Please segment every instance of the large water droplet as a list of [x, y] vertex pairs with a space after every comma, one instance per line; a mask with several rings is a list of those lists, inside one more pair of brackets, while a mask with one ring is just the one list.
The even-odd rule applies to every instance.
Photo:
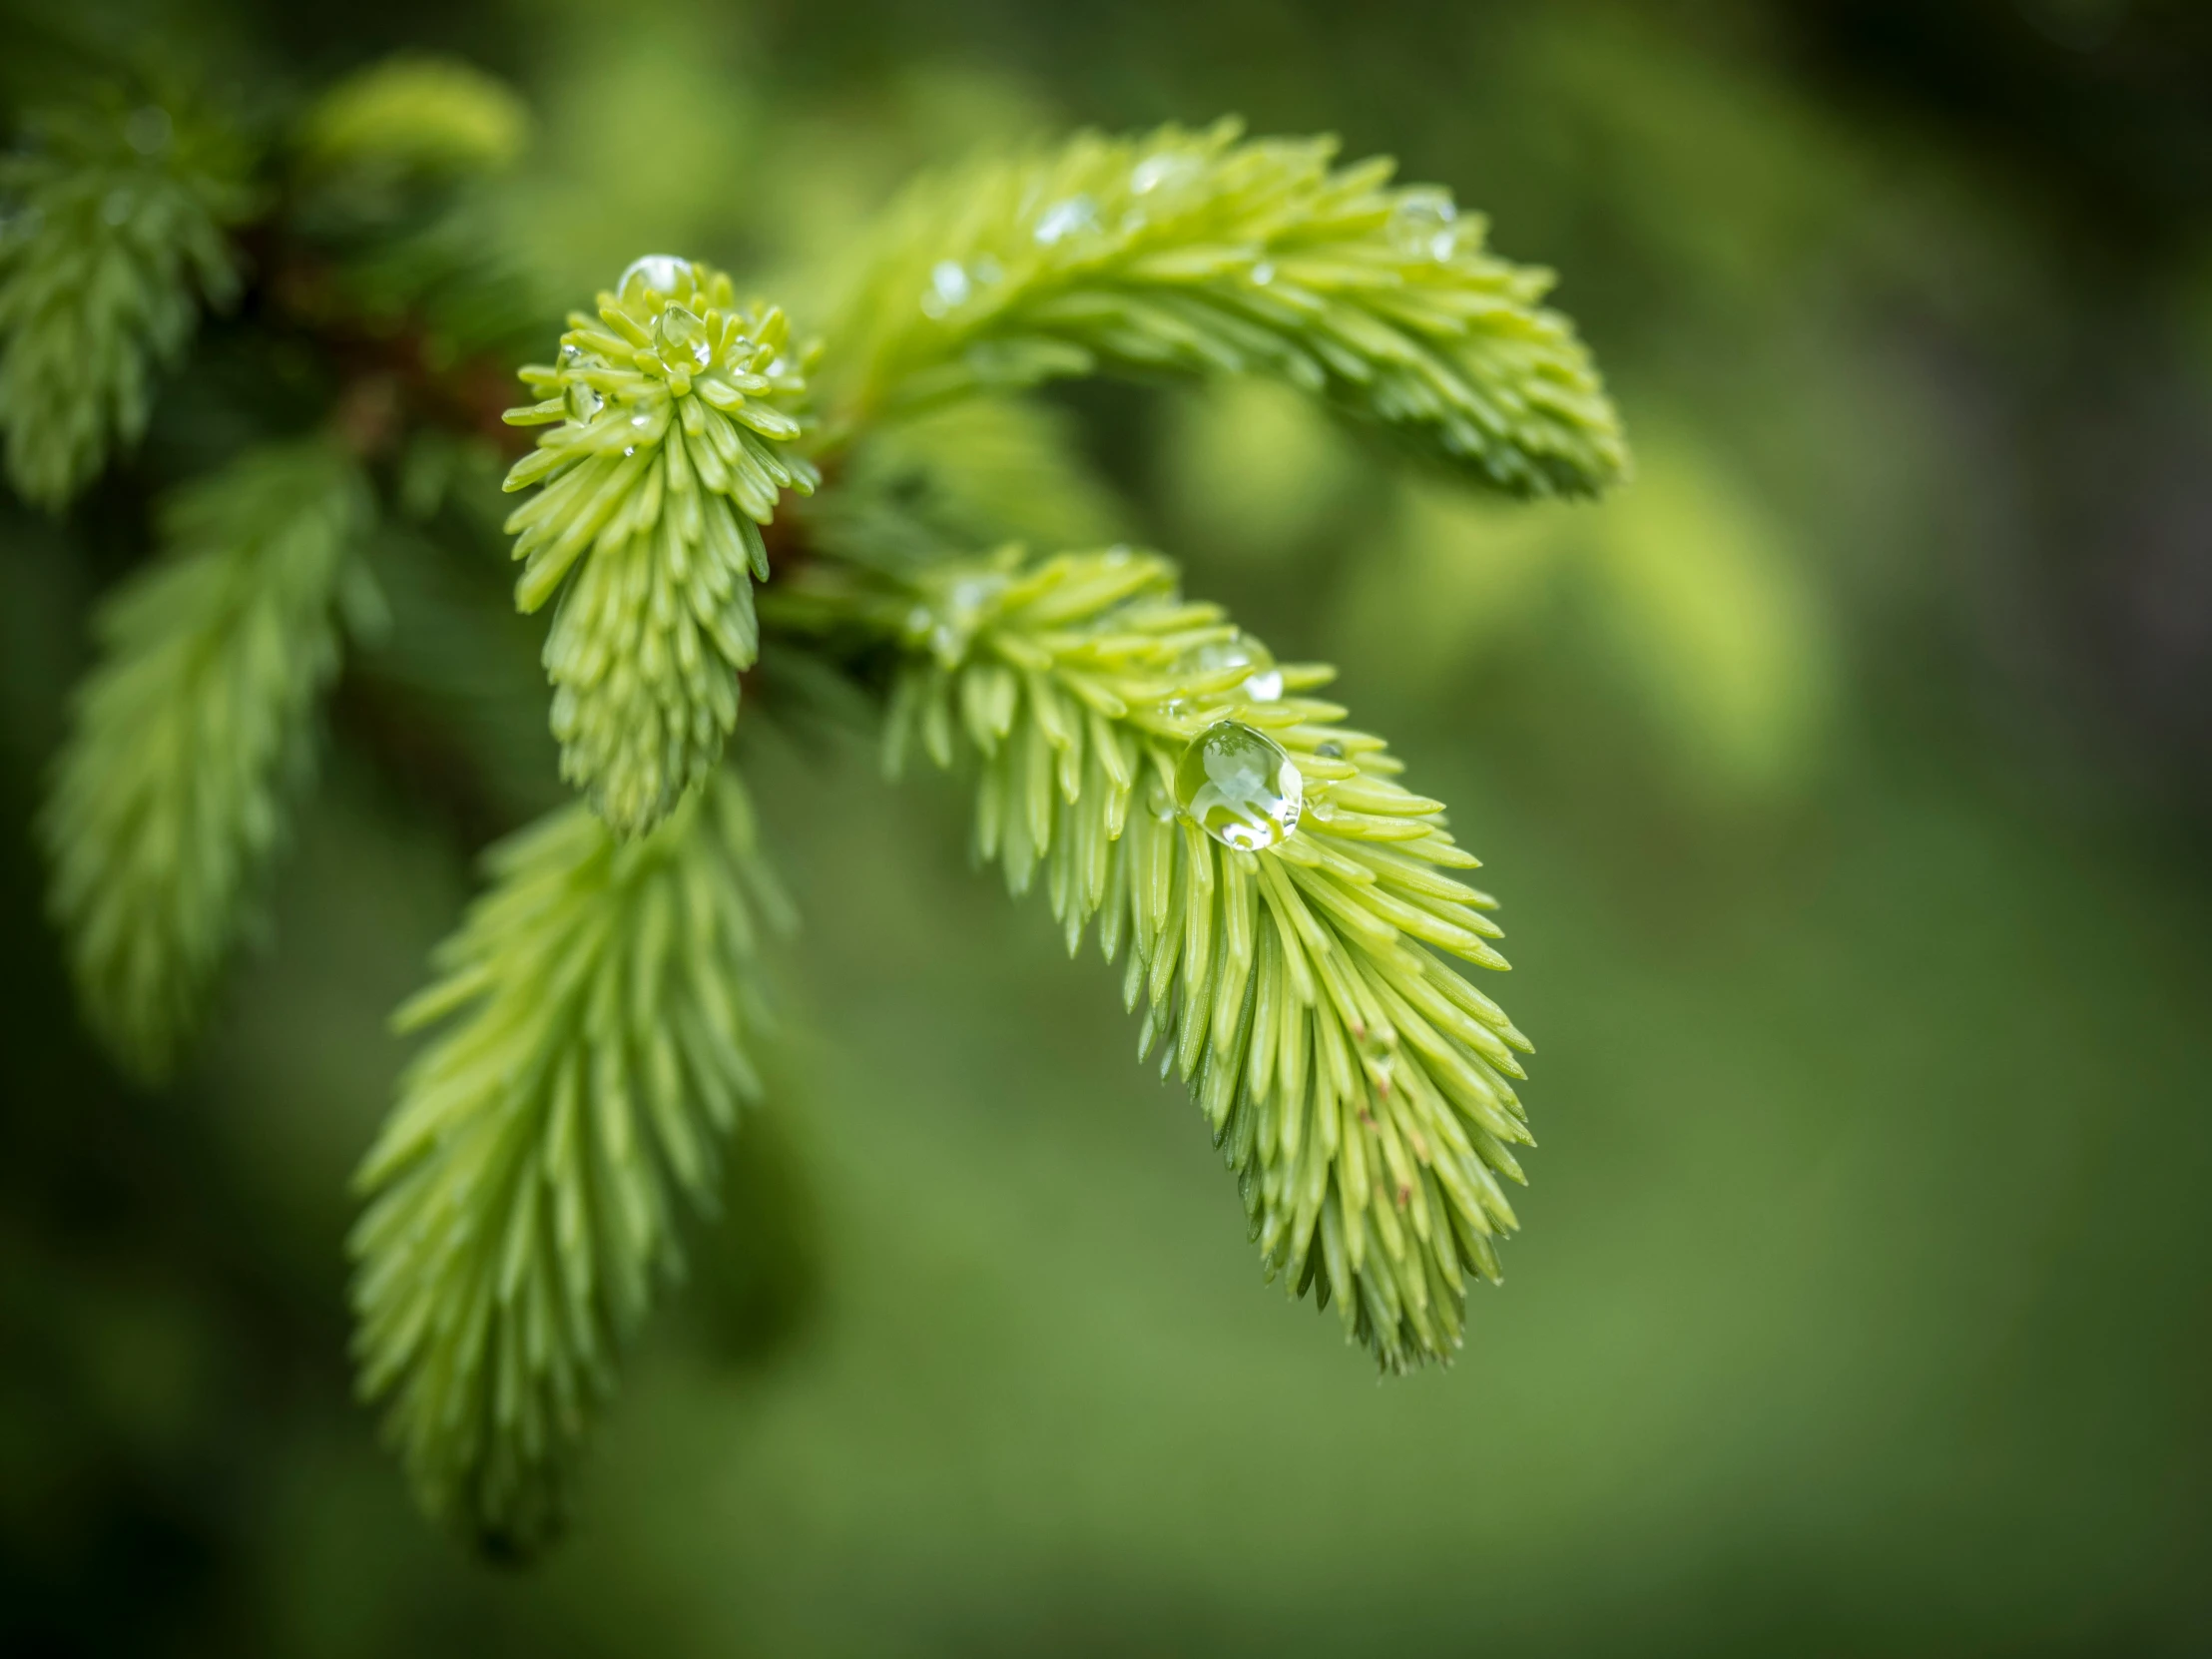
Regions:
[[710, 362], [712, 353], [705, 324], [700, 317], [684, 305], [672, 302], [664, 307], [654, 323], [653, 334], [656, 351], [669, 367], [688, 366], [704, 368]]
[[1205, 730], [1187, 749], [1176, 772], [1176, 795], [1185, 814], [1217, 841], [1240, 850], [1261, 850], [1277, 845], [1296, 829], [1303, 809], [1304, 779], [1282, 748], [1267, 736], [1241, 723], [1223, 721]]
[[966, 269], [957, 261], [939, 261], [932, 269], [930, 286], [923, 296], [920, 304], [925, 313], [932, 317], [942, 317], [969, 297], [973, 286]]
[[1424, 186], [1404, 192], [1393, 207], [1388, 220], [1388, 236], [1394, 248], [1406, 258], [1446, 262], [1455, 251], [1457, 241], [1456, 208], [1447, 192]]
[[1273, 702], [1281, 700], [1284, 688], [1283, 677], [1266, 647], [1252, 637], [1240, 633], [1227, 640], [1211, 642], [1196, 649], [1187, 660], [1189, 667], [1200, 673], [1213, 674], [1236, 668], [1247, 668], [1251, 672], [1236, 690], [1248, 702]]
[[1099, 226], [1097, 206], [1088, 194], [1079, 194], [1049, 206], [1040, 216], [1034, 230], [1034, 240], [1041, 246], [1052, 246], [1079, 234], [1097, 230]]
[[633, 262], [624, 270], [617, 283], [617, 292], [627, 296], [634, 279], [646, 292], [673, 293], [679, 290], [692, 269], [689, 262], [679, 257], [666, 255], [647, 255]]
[[568, 418], [580, 424], [588, 423], [596, 417], [606, 405], [602, 393], [581, 379], [569, 381], [564, 398]]

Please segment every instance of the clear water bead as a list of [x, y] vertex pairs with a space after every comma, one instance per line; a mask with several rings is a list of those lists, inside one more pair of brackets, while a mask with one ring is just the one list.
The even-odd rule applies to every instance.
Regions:
[[627, 292], [636, 278], [647, 292], [675, 293], [692, 271], [689, 262], [679, 257], [666, 255], [647, 255], [633, 262], [623, 271], [617, 284], [617, 292]]
[[1176, 770], [1176, 795], [1184, 813], [1213, 838], [1233, 848], [1257, 852], [1277, 845], [1297, 828], [1303, 808], [1304, 779], [1283, 749], [1267, 736], [1243, 724], [1225, 720], [1206, 729], [1187, 749]]
[[1179, 153], [1167, 153], [1150, 157], [1140, 163], [1132, 170], [1130, 187], [1136, 194], [1149, 194], [1157, 190], [1179, 186], [1194, 178], [1200, 167], [1195, 158]]
[[1088, 194], [1079, 194], [1048, 207], [1040, 216], [1034, 230], [1034, 240], [1041, 246], [1051, 246], [1077, 234], [1097, 230], [1099, 226], [1097, 206]]
[[970, 296], [973, 286], [965, 268], [957, 261], [939, 261], [932, 269], [930, 288], [923, 295], [920, 306], [930, 317], [942, 317]]
[[1440, 189], [1422, 188], [1407, 191], [1399, 197], [1389, 216], [1388, 234], [1393, 247], [1406, 258], [1441, 262], [1450, 259], [1457, 246], [1456, 208], [1448, 194]]
[[567, 414], [570, 419], [580, 424], [590, 423], [605, 407], [605, 399], [598, 390], [582, 380], [571, 380], [566, 387], [564, 399]]
[[1346, 753], [1344, 746], [1333, 740], [1320, 743], [1316, 749], [1316, 755], [1321, 758], [1335, 760], [1342, 760]]
[[946, 667], [955, 666], [962, 658], [1007, 585], [1006, 576], [993, 572], [959, 579], [950, 585], [936, 609], [930, 613], [929, 645]]
[[686, 363], [703, 369], [710, 362], [712, 354], [705, 322], [685, 305], [672, 302], [664, 307], [654, 323], [653, 333], [655, 348], [663, 361], [673, 366]]
[[1211, 674], [1242, 667], [1251, 671], [1236, 690], [1245, 700], [1253, 702], [1275, 702], [1282, 698], [1284, 687], [1283, 676], [1266, 647], [1251, 637], [1241, 633], [1227, 640], [1211, 642], [1196, 649], [1188, 659], [1190, 668], [1202, 673]]

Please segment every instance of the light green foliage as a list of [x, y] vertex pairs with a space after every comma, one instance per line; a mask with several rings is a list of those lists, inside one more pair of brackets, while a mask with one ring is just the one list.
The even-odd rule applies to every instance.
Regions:
[[1392, 187], [1387, 159], [1336, 169], [1331, 139], [1243, 141], [1227, 121], [1196, 135], [1170, 127], [1138, 141], [1083, 135], [1061, 149], [1014, 162], [990, 161], [918, 188], [896, 207], [836, 315], [824, 368], [833, 422], [864, 422], [886, 410], [1098, 369], [1261, 374], [1283, 379], [1430, 454], [1516, 495], [1589, 494], [1620, 478], [1627, 459], [1613, 412], [1567, 319], [1539, 304], [1552, 278], [1483, 252], [1483, 226], [1436, 187]]
[[402, 56], [373, 65], [326, 92], [302, 122], [298, 140], [302, 162], [317, 172], [352, 171], [375, 174], [496, 172], [520, 156], [531, 130], [528, 110], [510, 87], [467, 64], [448, 59]]
[[509, 413], [510, 422], [548, 428], [507, 477], [508, 490], [545, 486], [509, 518], [523, 562], [516, 603], [534, 612], [575, 572], [547, 640], [544, 660], [554, 688], [551, 726], [562, 747], [562, 772], [621, 834], [648, 831], [717, 758], [738, 714], [738, 673], [756, 660], [759, 636], [750, 583], [770, 574], [759, 526], [772, 522], [781, 490], [812, 493], [819, 474], [786, 446], [804, 430], [797, 412], [806, 384], [782, 311], [740, 308], [727, 276], [662, 256], [637, 261], [614, 291], [601, 293], [596, 318], [574, 314], [557, 365], [522, 371], [541, 401]]
[[312, 282], [292, 282], [286, 298], [294, 310], [329, 316], [347, 327], [412, 338], [426, 365], [447, 371], [475, 356], [511, 362], [532, 347], [555, 309], [543, 303], [506, 240], [508, 214], [487, 181], [514, 163], [530, 137], [528, 113], [515, 91], [467, 64], [404, 55], [371, 67], [340, 84], [309, 110], [298, 129], [290, 224], [319, 258]]
[[[798, 719], [888, 693], [887, 757], [977, 764], [977, 845], [1017, 893], [1042, 884], [1073, 952], [1092, 925], [1162, 1066], [1188, 1083], [1236, 1177], [1267, 1273], [1326, 1308], [1393, 1373], [1458, 1349], [1469, 1276], [1496, 1279], [1526, 1125], [1514, 1088], [1526, 1040], [1451, 960], [1499, 969], [1492, 899], [1456, 878], [1474, 865], [1384, 748], [1319, 695], [1331, 669], [1278, 664], [1215, 607], [1183, 599], [1172, 564], [1110, 543], [1127, 512], [1084, 456], [1067, 413], [1022, 395], [1047, 379], [1096, 371], [1243, 379], [1176, 471], [1194, 495], [1227, 466], [1282, 501], [1220, 493], [1192, 522], [1233, 519], [1259, 554], [1350, 493], [1357, 453], [1311, 422], [1317, 406], [1354, 418], [1468, 479], [1520, 497], [1595, 494], [1627, 469], [1616, 417], [1543, 273], [1495, 259], [1443, 190], [1393, 185], [1387, 160], [1339, 168], [1329, 139], [1248, 141], [1232, 122], [988, 161], [913, 191], [844, 266], [819, 347], [712, 268], [664, 255], [638, 259], [521, 378], [536, 397], [503, 417], [536, 437], [505, 477], [520, 612], [559, 600], [542, 649], [561, 776], [586, 796], [492, 849], [490, 880], [398, 1024], [435, 1027], [358, 1179], [366, 1207], [351, 1239], [359, 1368], [426, 1509], [497, 1552], [528, 1553], [558, 1528], [572, 1467], [623, 1347], [681, 1261], [679, 1211], [712, 1203], [720, 1144], [759, 1093], [762, 927], [787, 923], [741, 785], [720, 763], [766, 623], [780, 635], [762, 673]], [[60, 917], [92, 1023], [141, 1072], [170, 1066], [232, 937], [308, 743], [372, 508], [362, 457], [391, 457], [406, 528], [381, 538], [410, 637], [370, 660], [362, 697], [442, 702], [425, 776], [448, 780], [477, 747], [509, 751], [455, 787], [456, 822], [530, 809], [538, 790], [506, 714], [537, 695], [445, 556], [500, 533], [470, 502], [492, 474], [481, 388], [536, 309], [501, 249], [482, 176], [513, 158], [528, 125], [511, 93], [463, 66], [400, 59], [346, 82], [307, 114], [271, 225], [270, 316], [333, 372], [342, 434], [259, 452], [183, 493], [165, 518], [169, 555], [113, 598], [44, 824]], [[247, 205], [233, 153], [154, 109], [76, 114], [1, 176], [27, 203], [0, 238], [0, 406], [20, 487], [57, 504], [146, 422], [150, 365], [177, 355], [200, 292], [221, 300], [235, 281], [223, 230]], [[1700, 639], [1726, 617], [1693, 607], [1680, 631]]]
[[100, 659], [78, 694], [74, 723], [40, 828], [53, 863], [51, 898], [88, 1019], [121, 1061], [148, 1078], [167, 1073], [196, 1022], [254, 881], [282, 830], [285, 800], [309, 759], [314, 702], [338, 666], [337, 612], [350, 576], [357, 597], [366, 574], [351, 559], [372, 508], [352, 461], [319, 440], [258, 450], [181, 493], [164, 512], [165, 555], [106, 600], [99, 617]]
[[0, 426], [5, 426], [9, 481], [25, 499], [57, 511], [100, 471], [114, 446], [130, 446], [142, 435], [151, 411], [155, 372], [178, 361], [202, 303], [227, 306], [239, 288], [236, 262], [223, 232], [251, 208], [244, 153], [232, 138], [193, 114], [150, 104], [131, 110], [111, 100], [52, 111], [35, 128], [36, 146], [0, 161], [0, 191], [10, 215], [0, 226]]
[[357, 1177], [370, 1202], [351, 1238], [363, 1393], [391, 1400], [387, 1423], [426, 1509], [497, 1551], [525, 1552], [544, 1542], [561, 1518], [565, 1477], [594, 1403], [610, 1388], [618, 1350], [648, 1311], [659, 1280], [682, 1271], [676, 1217], [683, 1200], [705, 1209], [718, 1189], [719, 1144], [761, 1090], [751, 1050], [764, 1017], [758, 985], [761, 921], [785, 925], [789, 908], [759, 856], [750, 803], [733, 775], [719, 770], [650, 836], [623, 842], [583, 807], [564, 808], [494, 848], [487, 858], [492, 884], [437, 955], [440, 977], [396, 1016], [402, 1030], [449, 1021], [407, 1071], [397, 1106]]
[[[1513, 1085], [1526, 1039], [1434, 951], [1498, 969], [1491, 899], [1443, 872], [1476, 864], [1445, 830], [1441, 805], [1403, 790], [1382, 741], [1343, 725], [1344, 709], [1308, 695], [1332, 677], [1328, 668], [1281, 666], [1211, 606], [1183, 601], [1166, 560], [1119, 549], [1023, 564], [1014, 558], [942, 566], [908, 584], [808, 583], [816, 617], [856, 619], [909, 649], [892, 692], [885, 753], [894, 774], [915, 747], [944, 767], [964, 748], [981, 757], [976, 843], [1019, 894], [1041, 880], [1073, 953], [1091, 922], [1109, 961], [1128, 949], [1125, 998], [1146, 1010], [1140, 1048], [1188, 1081], [1238, 1180], [1268, 1273], [1337, 1306], [1346, 1327], [1390, 1371], [1449, 1355], [1460, 1343], [1467, 1273], [1497, 1278], [1496, 1237], [1516, 1224], [1497, 1177], [1521, 1178], [1508, 1144], [1530, 1141]], [[1218, 822], [1177, 775], [1193, 744], [1225, 721], [1277, 744], [1299, 774], [1304, 806], [1292, 833], [1259, 851], [1232, 846], [1194, 821]]]

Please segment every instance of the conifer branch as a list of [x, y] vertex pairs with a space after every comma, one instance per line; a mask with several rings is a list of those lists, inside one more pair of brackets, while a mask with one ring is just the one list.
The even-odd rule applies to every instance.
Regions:
[[751, 1050], [763, 1023], [760, 923], [789, 926], [789, 906], [762, 859], [743, 787], [723, 768], [647, 837], [623, 841], [580, 805], [560, 810], [496, 846], [486, 858], [492, 884], [436, 955], [439, 978], [394, 1016], [402, 1031], [448, 1022], [407, 1071], [395, 1109], [356, 1177], [369, 1202], [350, 1240], [362, 1393], [388, 1399], [387, 1428], [428, 1511], [498, 1550], [529, 1552], [558, 1529], [567, 1475], [595, 1405], [611, 1387], [617, 1354], [649, 1310], [659, 1280], [682, 1272], [677, 1210], [712, 1207], [721, 1143], [762, 1090]]
[[1285, 380], [1489, 484], [1519, 495], [1591, 494], [1623, 476], [1627, 461], [1615, 414], [1567, 318], [1539, 304], [1553, 277], [1483, 252], [1484, 225], [1435, 187], [1392, 187], [1387, 158], [1337, 168], [1328, 138], [1241, 141], [1238, 124], [1226, 120], [1198, 134], [1171, 127], [1131, 141], [1086, 134], [1053, 152], [982, 164], [917, 187], [895, 208], [835, 317], [823, 370], [833, 432], [964, 393], [1095, 371], [1264, 374]]
[[53, 865], [51, 898], [88, 1020], [122, 1062], [149, 1079], [166, 1074], [197, 1021], [210, 984], [238, 929], [242, 909], [284, 825], [285, 806], [310, 763], [314, 706], [338, 667], [338, 613], [344, 601], [373, 603], [365, 571], [353, 558], [373, 510], [357, 466], [329, 441], [313, 439], [255, 451], [181, 492], [163, 511], [164, 555], [106, 599], [96, 620], [101, 656], [77, 695], [73, 726], [39, 827]]
[[300, 124], [296, 145], [302, 170], [321, 179], [344, 178], [356, 190], [391, 186], [423, 177], [442, 178], [495, 172], [510, 165], [523, 151], [531, 125], [528, 109], [512, 87], [461, 60], [402, 53], [367, 66], [323, 93]]
[[137, 443], [151, 412], [154, 373], [180, 359], [202, 303], [222, 309], [237, 296], [239, 272], [225, 231], [252, 209], [245, 152], [230, 136], [193, 115], [153, 105], [128, 110], [112, 100], [52, 111], [34, 125], [37, 147], [0, 161], [0, 189], [15, 210], [0, 228], [0, 427], [5, 427], [9, 481], [26, 500], [57, 511], [103, 468], [113, 448]]
[[739, 308], [727, 276], [664, 256], [638, 260], [590, 317], [574, 314], [557, 365], [521, 371], [541, 400], [507, 415], [511, 423], [549, 428], [507, 476], [508, 490], [545, 486], [509, 518], [523, 569], [516, 603], [534, 612], [574, 573], [546, 643], [544, 661], [554, 687], [551, 726], [562, 747], [562, 770], [620, 834], [648, 831], [715, 762], [738, 715], [738, 672], [754, 663], [759, 640], [751, 583], [770, 574], [760, 527], [772, 522], [781, 490], [811, 493], [820, 475], [788, 446], [805, 429], [797, 413], [806, 385], [783, 311]]
[[1024, 563], [1017, 554], [931, 569], [904, 580], [813, 568], [780, 599], [775, 618], [800, 629], [851, 630], [902, 645], [885, 731], [886, 765], [895, 775], [916, 748], [943, 767], [965, 750], [980, 759], [975, 844], [1020, 894], [1041, 880], [1073, 954], [1092, 921], [1108, 961], [1128, 950], [1124, 997], [1145, 1012], [1139, 1047], [1189, 1083], [1238, 1181], [1268, 1275], [1338, 1306], [1346, 1328], [1390, 1372], [1451, 1354], [1460, 1342], [1467, 1274], [1498, 1278], [1497, 1238], [1517, 1225], [1498, 1179], [1522, 1180], [1510, 1146], [1531, 1143], [1513, 1082], [1527, 1039], [1436, 953], [1499, 969], [1492, 899], [1445, 873], [1477, 864], [1445, 831], [1442, 804], [1406, 792], [1382, 741], [1343, 724], [1345, 710], [1309, 695], [1333, 677], [1327, 667], [1280, 665], [1211, 606], [1182, 600], [1168, 561], [1119, 549]]

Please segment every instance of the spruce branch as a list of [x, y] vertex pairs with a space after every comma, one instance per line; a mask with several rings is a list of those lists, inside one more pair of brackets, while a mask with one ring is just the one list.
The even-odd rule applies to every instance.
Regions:
[[1189, 1083], [1238, 1181], [1267, 1273], [1338, 1307], [1346, 1328], [1390, 1372], [1451, 1354], [1460, 1342], [1467, 1274], [1498, 1278], [1497, 1238], [1517, 1225], [1498, 1178], [1522, 1180], [1511, 1146], [1531, 1142], [1513, 1084], [1527, 1039], [1442, 956], [1499, 969], [1492, 899], [1448, 874], [1477, 864], [1446, 832], [1442, 805], [1404, 790], [1382, 740], [1344, 725], [1345, 710], [1311, 695], [1334, 671], [1281, 664], [1212, 607], [1183, 600], [1167, 560], [1118, 549], [1025, 562], [1018, 553], [932, 568], [902, 580], [816, 566], [780, 589], [773, 620], [800, 630], [850, 632], [901, 646], [885, 730], [886, 766], [895, 775], [916, 748], [945, 768], [964, 750], [978, 759], [976, 845], [1018, 895], [1041, 881], [1073, 954], [1091, 923], [1109, 962], [1128, 949], [1124, 997], [1145, 1012], [1139, 1048]]
[[442, 178], [496, 172], [512, 164], [526, 146], [531, 124], [527, 107], [512, 87], [461, 60], [402, 53], [366, 67], [324, 92], [300, 123], [295, 143], [302, 170], [321, 179], [344, 178], [355, 189], [390, 186], [419, 177]]
[[151, 413], [154, 374], [180, 358], [202, 303], [225, 308], [236, 297], [240, 278], [225, 229], [242, 221], [253, 205], [244, 150], [229, 134], [191, 112], [151, 104], [132, 109], [114, 98], [50, 111], [33, 124], [36, 147], [0, 160], [0, 190], [14, 210], [0, 229], [0, 427], [5, 427], [9, 481], [27, 501], [58, 511], [104, 467], [113, 448], [137, 443]]
[[[487, 412], [493, 429], [510, 399], [512, 368], [543, 338], [543, 326], [559, 313], [544, 303], [501, 231], [505, 207], [487, 184], [521, 155], [531, 124], [520, 96], [506, 84], [456, 61], [405, 55], [370, 66], [324, 94], [297, 124], [289, 186], [280, 222], [264, 227], [271, 245], [268, 287], [287, 320], [332, 339], [347, 355], [406, 336], [430, 380], [443, 382], [443, 414]], [[497, 385], [472, 383], [491, 370]]]
[[712, 1207], [720, 1145], [762, 1090], [751, 1051], [763, 1023], [760, 925], [789, 926], [790, 907], [760, 856], [750, 804], [735, 776], [721, 768], [649, 836], [623, 841], [580, 805], [558, 810], [487, 854], [491, 886], [436, 955], [439, 977], [394, 1017], [402, 1031], [447, 1023], [406, 1072], [395, 1109], [356, 1177], [369, 1202], [350, 1239], [362, 1393], [389, 1400], [387, 1428], [428, 1511], [499, 1550], [529, 1552], [559, 1526], [566, 1476], [624, 1343], [648, 1313], [658, 1281], [682, 1271], [677, 1210]]
[[357, 465], [332, 443], [316, 438], [253, 451], [174, 496], [161, 515], [165, 554], [104, 601], [98, 616], [99, 659], [76, 696], [74, 721], [39, 828], [53, 866], [50, 906], [64, 934], [86, 1018], [122, 1062], [149, 1079], [167, 1073], [194, 1026], [254, 884], [283, 830], [286, 803], [308, 769], [315, 704], [337, 670], [339, 610], [374, 604], [364, 568], [353, 557], [374, 509]]
[[1393, 187], [1387, 158], [1337, 168], [1331, 138], [1244, 141], [1234, 121], [1195, 133], [1170, 126], [1139, 140], [1083, 134], [1060, 149], [1011, 161], [991, 160], [917, 187], [892, 210], [835, 316], [822, 373], [833, 432], [982, 388], [1012, 388], [1094, 370], [1267, 375], [1284, 380], [1484, 482], [1518, 495], [1590, 494], [1621, 478], [1628, 463], [1615, 414], [1567, 318], [1539, 304], [1553, 277], [1484, 252], [1484, 226], [1437, 187]]
[[519, 608], [534, 612], [572, 576], [546, 643], [544, 661], [554, 688], [551, 726], [562, 747], [562, 770], [620, 834], [644, 833], [670, 812], [684, 791], [713, 766], [738, 715], [738, 673], [756, 660], [759, 639], [751, 583], [770, 574], [760, 527], [772, 522], [781, 490], [811, 493], [820, 475], [788, 446], [805, 429], [797, 412], [807, 388], [782, 310], [739, 307], [727, 275], [656, 255], [634, 263], [615, 290], [601, 293], [596, 317], [574, 314], [556, 365], [521, 371], [541, 400], [509, 413], [510, 422], [548, 428], [506, 477], [509, 491], [544, 486], [507, 521], [525, 568], [516, 588]]

